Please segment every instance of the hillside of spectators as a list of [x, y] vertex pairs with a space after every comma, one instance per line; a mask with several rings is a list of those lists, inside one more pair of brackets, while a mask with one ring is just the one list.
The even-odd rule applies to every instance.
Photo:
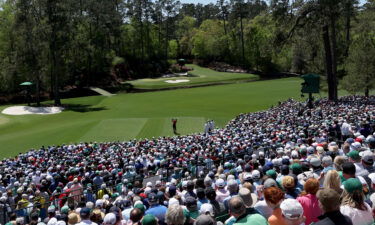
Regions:
[[374, 223], [375, 201], [375, 171], [374, 167], [375, 133], [375, 97], [347, 96], [334, 103], [324, 99], [317, 100], [313, 109], [307, 109], [306, 104], [290, 99], [266, 111], [237, 115], [224, 129], [215, 129], [208, 133], [121, 142], [71, 144], [59, 146], [45, 146], [0, 162], [0, 224], [31, 225], [99, 224], [112, 225], [128, 224], [141, 225], [208, 225], [212, 224], [239, 225], [258, 225], [341, 224], [369, 225]]

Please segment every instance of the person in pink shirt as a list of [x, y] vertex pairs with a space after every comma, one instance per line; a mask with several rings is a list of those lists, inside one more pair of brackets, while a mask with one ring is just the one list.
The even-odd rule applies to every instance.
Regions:
[[297, 199], [303, 207], [304, 215], [306, 219], [305, 224], [312, 224], [310, 223], [319, 221], [318, 216], [319, 216], [323, 213], [322, 212], [319, 206], [319, 202], [317, 197], [316, 196], [317, 191], [318, 193], [319, 187], [319, 182], [318, 180], [314, 178], [309, 178], [304, 185], [304, 190], [301, 194]]

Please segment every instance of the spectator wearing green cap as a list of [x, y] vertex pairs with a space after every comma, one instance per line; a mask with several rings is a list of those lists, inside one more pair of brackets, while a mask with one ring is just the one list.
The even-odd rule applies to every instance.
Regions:
[[354, 150], [352, 151], [351, 151], [346, 155], [349, 157], [349, 161], [353, 163], [355, 165], [356, 171], [356, 175], [362, 174], [363, 170], [364, 170], [364, 168], [361, 162], [361, 157], [358, 151]]
[[266, 173], [267, 176], [275, 180], [276, 180], [277, 176], [277, 174], [275, 170], [271, 169], [272, 170], [268, 170]]
[[299, 163], [295, 163], [291, 165], [290, 168], [291, 169], [293, 174], [297, 176], [303, 172], [302, 167]]
[[157, 219], [154, 215], [150, 214], [148, 214], [144, 216], [142, 220], [142, 225], [158, 225], [158, 223]]
[[371, 207], [364, 201], [365, 197], [363, 191], [363, 186], [359, 179], [355, 178], [348, 178], [343, 184], [344, 188], [341, 207], [340, 208], [340, 212], [344, 215], [348, 216], [352, 220], [353, 224], [358, 225], [368, 225], [373, 223], [373, 219]]

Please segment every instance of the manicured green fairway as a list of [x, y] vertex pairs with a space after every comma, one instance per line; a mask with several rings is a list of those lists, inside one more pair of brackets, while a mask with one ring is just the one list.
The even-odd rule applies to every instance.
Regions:
[[[171, 127], [171, 117], [179, 118], [177, 126], [179, 134], [187, 134], [203, 131], [204, 121], [208, 119], [214, 119], [217, 125], [222, 127], [230, 120], [240, 113], [266, 109], [280, 101], [292, 97], [298, 97], [301, 80], [297, 78], [284, 79], [207, 87], [143, 93], [131, 94], [121, 94], [111, 97], [97, 96], [62, 100], [63, 104], [71, 104], [74, 109], [69, 109], [60, 114], [52, 115], [7, 116], [0, 114], [0, 158], [12, 156], [25, 151], [33, 147], [39, 147], [43, 145], [50, 145], [83, 141], [111, 141], [169, 135], [173, 135]], [[1, 110], [7, 106], [1, 106]]]
[[[235, 73], [219, 72], [212, 70], [208, 68], [204, 68], [197, 65], [189, 64], [186, 66], [194, 69], [188, 73], [193, 76], [189, 77], [182, 77], [164, 78], [146, 79], [142, 79], [126, 82], [132, 84], [135, 88], [142, 89], [156, 89], [172, 87], [191, 86], [201, 85], [205, 84], [214, 83], [225, 83], [239, 81], [254, 80], [258, 80], [259, 76], [251, 74]], [[189, 82], [178, 83], [172, 84], [164, 81], [171, 80], [183, 80], [189, 80]]]

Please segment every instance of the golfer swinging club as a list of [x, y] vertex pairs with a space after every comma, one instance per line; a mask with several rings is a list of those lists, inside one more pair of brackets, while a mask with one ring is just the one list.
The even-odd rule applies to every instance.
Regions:
[[174, 134], [177, 134], [177, 130], [176, 132], [177, 129], [176, 127], [177, 121], [177, 119], [173, 119], [172, 117], [172, 125]]

